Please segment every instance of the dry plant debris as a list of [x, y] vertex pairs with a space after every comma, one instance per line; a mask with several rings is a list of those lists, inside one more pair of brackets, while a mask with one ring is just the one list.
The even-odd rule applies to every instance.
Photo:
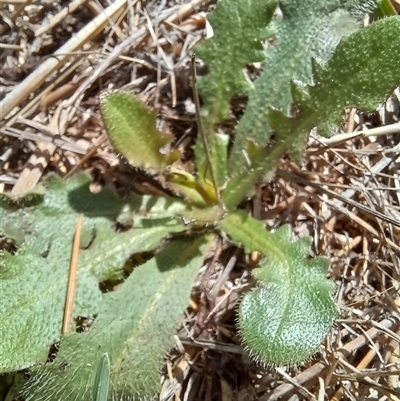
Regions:
[[[215, 251], [199, 274], [182, 327], [176, 338], [176, 348], [167, 359], [161, 400], [365, 400], [400, 400], [399, 360], [400, 324], [400, 146], [400, 92], [398, 88], [385, 105], [373, 115], [363, 115], [354, 109], [348, 110], [341, 134], [328, 140], [312, 135], [303, 164], [299, 167], [286, 158], [271, 182], [259, 186], [255, 197], [247, 206], [250, 212], [273, 228], [289, 222], [300, 236], [313, 235], [315, 253], [328, 256], [331, 261], [330, 275], [337, 284], [337, 299], [342, 308], [342, 316], [320, 354], [302, 366], [285, 369], [265, 369], [252, 362], [243, 351], [235, 332], [235, 306], [243, 291], [253, 284], [248, 268], [253, 264], [252, 256], [232, 251], [222, 239], [215, 246]], [[98, 97], [103, 91], [123, 87], [133, 91], [160, 113], [160, 129], [174, 134], [177, 146], [186, 149], [186, 157], [190, 161], [192, 139], [196, 132], [195, 112], [190, 85], [189, 55], [193, 45], [204, 37], [206, 14], [215, 2], [204, 0], [171, 0], [159, 1], [117, 0], [113, 2], [85, 0], [61, 1], [4, 0], [0, 6], [1, 92], [0, 191], [10, 191], [16, 197], [33, 188], [43, 176], [52, 172], [66, 178], [78, 170], [85, 170], [93, 176], [95, 187], [112, 186], [122, 194], [132, 189], [139, 192], [158, 193], [162, 190], [148, 177], [121, 164], [108, 143], [98, 114]], [[232, 108], [235, 112], [242, 109], [243, 101], [237, 98]], [[12, 387], [6, 399], [12, 399]]]

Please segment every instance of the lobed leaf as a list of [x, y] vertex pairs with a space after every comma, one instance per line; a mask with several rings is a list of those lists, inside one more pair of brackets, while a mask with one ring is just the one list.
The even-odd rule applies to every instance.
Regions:
[[[216, 125], [228, 117], [231, 98], [239, 94], [247, 94], [252, 90], [253, 85], [243, 70], [247, 64], [264, 60], [264, 54], [261, 42], [271, 35], [269, 24], [276, 6], [276, 0], [223, 0], [218, 2], [214, 11], [208, 14], [208, 18], [214, 33], [213, 37], [203, 42], [195, 48], [195, 52], [205, 63], [208, 71], [207, 75], [198, 77], [198, 87], [203, 103], [201, 114], [204, 127], [204, 131], [210, 151], [212, 168], [216, 177], [217, 184], [220, 188], [226, 181], [226, 168], [220, 160], [219, 155], [221, 147], [219, 139], [216, 135]], [[207, 153], [202, 142], [198, 139], [195, 146], [196, 163], [203, 178], [210, 178], [209, 173], [206, 168]]]
[[283, 19], [277, 28], [276, 43], [266, 49], [265, 69], [261, 76], [254, 83], [255, 89], [251, 95], [244, 115], [237, 128], [233, 153], [237, 155], [245, 139], [253, 139], [256, 144], [263, 145], [268, 141], [272, 133], [268, 118], [268, 108], [273, 107], [286, 115], [289, 114], [291, 102], [290, 81], [295, 80], [307, 84], [312, 84], [311, 58], [315, 58], [321, 61], [329, 59], [341, 38], [359, 29], [362, 25], [354, 19], [350, 9], [363, 2], [352, 1], [351, 8], [348, 3], [332, 0], [321, 2], [317, 0], [285, 0], [280, 3]]
[[252, 270], [257, 282], [257, 288], [244, 295], [239, 307], [238, 320], [240, 334], [244, 344], [254, 358], [264, 364], [273, 365], [290, 365], [302, 362], [314, 354], [329, 331], [339, 311], [331, 296], [335, 284], [326, 279], [328, 264], [327, 260], [322, 258], [307, 259], [311, 240], [307, 237], [292, 243], [290, 230], [288, 226], [281, 227], [276, 233], [266, 231], [263, 223], [242, 212], [235, 212], [220, 223], [221, 228], [235, 241], [240, 242], [247, 252], [257, 251], [267, 255], [259, 268]]
[[174, 344], [173, 339], [174, 327], [188, 302], [194, 278], [202, 264], [205, 248], [211, 237], [202, 237], [181, 239], [172, 243], [145, 264], [137, 267], [126, 281], [118, 289], [105, 295], [98, 317], [88, 333], [72, 333], [63, 337], [55, 362], [33, 370], [31, 378], [24, 388], [23, 393], [30, 401], [43, 401], [53, 399], [65, 399], [87, 400], [93, 386], [101, 355], [107, 353], [110, 360], [110, 391], [112, 399], [125, 400], [150, 400], [159, 390], [159, 370], [165, 354]]
[[[343, 40], [337, 48], [333, 56], [324, 66], [315, 61], [313, 65], [315, 85], [307, 87], [296, 84], [292, 85], [293, 97], [298, 109], [296, 118], [289, 118], [274, 109], [269, 111], [269, 121], [277, 133], [278, 137], [293, 137], [305, 139], [311, 129], [316, 126], [320, 134], [325, 135], [333, 134], [341, 120], [341, 113], [345, 107], [355, 107], [365, 111], [373, 111], [387, 99], [400, 82], [400, 58], [396, 56], [400, 51], [400, 16], [395, 16], [378, 21], [374, 23]], [[292, 144], [290, 148], [297, 149], [296, 144]]]
[[209, 13], [207, 17], [212, 27], [214, 33], [213, 37], [196, 46], [195, 52], [205, 63], [209, 71], [207, 75], [198, 77], [198, 86], [203, 102], [203, 119], [210, 122], [210, 127], [228, 118], [231, 98], [238, 94], [248, 94], [252, 89], [252, 83], [242, 69], [249, 63], [263, 61], [265, 56], [261, 42], [271, 34], [269, 24], [276, 6], [276, 0], [240, 0], [232, 1], [222, 0], [217, 3], [215, 10]]
[[137, 220], [138, 225], [119, 233], [115, 229], [115, 220], [119, 218], [124, 211], [134, 207], [131, 203], [119, 200], [115, 193], [106, 189], [97, 194], [92, 194], [89, 189], [90, 178], [81, 174], [65, 183], [56, 177], [49, 181], [47, 190], [40, 205], [15, 209], [13, 203], [2, 210], [2, 235], [15, 241], [18, 248], [15, 254], [4, 252], [0, 274], [0, 318], [2, 326], [2, 333], [0, 345], [0, 372], [19, 370], [46, 361], [50, 346], [60, 339], [72, 244], [76, 223], [80, 213], [84, 214], [78, 265], [77, 286], [73, 317], [92, 317], [98, 313], [102, 297], [98, 284], [105, 280], [113, 280], [121, 277], [124, 264], [132, 254], [154, 250], [163, 238], [172, 232], [184, 231], [185, 227], [169, 218]]
[[100, 106], [103, 121], [107, 131], [109, 138], [115, 149], [125, 157], [132, 166], [147, 168], [152, 168], [158, 170], [178, 160], [180, 156], [180, 152], [176, 150], [169, 152], [166, 146], [171, 144], [172, 137], [166, 134], [162, 133], [156, 129], [156, 113], [144, 104], [132, 94], [124, 91], [112, 91], [104, 94], [101, 99]]
[[[248, 103], [244, 114], [237, 127], [229, 165], [231, 177], [242, 174], [242, 170], [248, 170], [246, 158], [243, 153], [247, 146], [246, 142], [250, 140], [259, 146], [265, 146], [271, 138], [274, 133], [269, 121], [269, 109], [273, 108], [289, 116], [292, 99], [290, 89], [290, 81], [295, 80], [305, 84], [313, 83], [311, 59], [314, 58], [322, 62], [329, 59], [340, 40], [361, 27], [360, 11], [364, 11], [363, 1], [359, 0], [340, 2], [332, 0], [322, 2], [317, 0], [284, 0], [278, 3], [283, 14], [283, 20], [277, 24], [276, 40], [273, 45], [267, 46], [263, 73], [254, 82], [254, 89], [250, 94]], [[273, 145], [278, 144], [281, 149], [268, 156], [271, 166], [275, 167], [283, 152], [293, 148], [304, 149], [304, 137], [299, 138], [289, 134], [281, 138], [274, 138]], [[376, 7], [376, 2], [371, 2]]]

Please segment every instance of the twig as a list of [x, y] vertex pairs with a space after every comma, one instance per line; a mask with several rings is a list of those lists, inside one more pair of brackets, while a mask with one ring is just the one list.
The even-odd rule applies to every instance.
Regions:
[[82, 159], [80, 159], [78, 163], [65, 175], [64, 179], [66, 179], [74, 174], [77, 169], [96, 152], [101, 145], [107, 140], [107, 136], [104, 134], [102, 134], [95, 144], [85, 155]]
[[67, 292], [65, 302], [64, 315], [63, 320], [62, 331], [62, 335], [70, 331], [70, 327], [73, 314], [74, 298], [75, 300], [76, 282], [77, 270], [79, 250], [80, 243], [81, 231], [83, 219], [83, 215], [80, 214], [77, 222], [75, 234], [73, 244], [70, 267], [69, 272]]
[[66, 16], [72, 13], [79, 7], [84, 4], [87, 0], [75, 0], [71, 2], [70, 2], [67, 7], [64, 8], [51, 19], [48, 24], [42, 26], [35, 31], [34, 35], [37, 37], [50, 30], [60, 23]]
[[316, 189], [321, 192], [352, 206], [370, 215], [380, 219], [395, 226], [400, 227], [400, 222], [385, 215], [377, 211], [371, 209], [353, 200], [344, 198], [344, 197], [337, 194], [337, 193], [324, 188], [321, 185], [307, 180], [302, 177], [284, 170], [278, 169], [276, 173], [283, 178], [298, 182]]
[[5, 5], [17, 5], [24, 4], [24, 5], [29, 3], [29, 1], [25, 0], [2, 0], [2, 4]]
[[304, 387], [298, 384], [295, 379], [294, 379], [287, 373], [282, 369], [280, 368], [276, 368], [276, 371], [290, 383], [297, 388], [302, 395], [308, 399], [315, 400], [317, 398]]
[[81, 154], [86, 154], [87, 149], [82, 147], [78, 145], [74, 142], [68, 142], [64, 139], [53, 136], [47, 136], [40, 133], [36, 133], [30, 132], [26, 130], [23, 131], [15, 128], [9, 127], [4, 128], [0, 129], [0, 133], [23, 140], [29, 140], [33, 141], [47, 143], [51, 143], [58, 147], [57, 148], [76, 153]]
[[[359, 370], [366, 369], [369, 364], [375, 355], [376, 353], [376, 349], [377, 349], [381, 346], [382, 340], [380, 337], [375, 343], [373, 349], [372, 347], [357, 366], [356, 370], [358, 371]], [[344, 393], [344, 389], [342, 384], [339, 389], [336, 392], [331, 401], [336, 400], [341, 400]], [[358, 388], [358, 383], [356, 383], [354, 388]]]
[[94, 38], [100, 32], [101, 32], [107, 23], [109, 18], [117, 17], [122, 8], [126, 4], [126, 0], [117, 0], [110, 5], [104, 12], [96, 17], [55, 52], [53, 57], [46, 60], [26, 78], [9, 93], [0, 104], [0, 120], [4, 119], [10, 112], [22, 102], [47, 79], [49, 75], [60, 68], [69, 58], [69, 53], [77, 50], [84, 44]]
[[44, 171], [47, 166], [50, 159], [53, 155], [57, 147], [51, 143], [40, 143], [36, 152], [31, 155], [29, 159], [26, 167], [21, 173], [16, 184], [12, 187], [11, 194], [16, 197], [20, 196], [26, 193], [35, 187], [38, 183]]
[[[65, 80], [82, 64], [85, 59], [84, 55], [81, 55], [67, 68], [51, 83], [39, 93], [6, 122], [5, 127], [11, 127], [15, 123], [20, 116], [27, 117], [35, 111], [41, 101], [46, 95], [52, 93], [53, 89], [58, 88], [60, 84]], [[91, 49], [98, 46], [96, 45], [91, 47]]]
[[400, 133], [400, 123], [395, 123], [390, 125], [374, 128], [362, 131], [347, 133], [337, 134], [330, 138], [317, 138], [313, 137], [313, 139], [317, 140], [321, 146], [329, 146], [336, 145], [343, 142], [356, 138], [362, 137], [379, 136]]
[[15, 50], [19, 51], [23, 50], [23, 47], [20, 45], [8, 44], [4, 43], [0, 43], [0, 49]]
[[208, 0], [193, 0], [188, 4], [186, 4], [179, 8], [179, 10], [168, 18], [165, 21], [166, 24], [170, 24], [176, 22], [176, 21], [184, 18], [190, 14], [194, 11], [196, 10], [194, 9], [207, 1]]
[[[375, 328], [372, 328], [367, 331], [368, 338], [363, 333], [356, 338], [337, 351], [336, 358], [345, 358], [356, 350], [369, 343], [369, 339], [375, 339], [381, 332]], [[318, 362], [298, 375], [295, 380], [298, 385], [303, 385], [310, 381], [317, 380], [318, 377], [323, 375], [324, 371], [329, 368], [322, 362]], [[258, 401], [278, 401], [282, 397], [290, 395], [295, 389], [295, 385], [288, 383], [284, 383], [273, 390], [273, 393], [266, 394], [260, 397]], [[397, 330], [400, 322], [395, 318], [387, 319], [382, 321], [380, 325], [386, 329]]]

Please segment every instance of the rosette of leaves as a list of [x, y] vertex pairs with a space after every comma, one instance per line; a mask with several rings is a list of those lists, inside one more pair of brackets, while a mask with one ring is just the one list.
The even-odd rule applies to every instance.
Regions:
[[[309, 258], [310, 238], [294, 241], [288, 226], [271, 233], [264, 224], [238, 209], [240, 202], [250, 195], [257, 179], [273, 171], [283, 152], [300, 155], [310, 129], [315, 127], [323, 134], [330, 134], [340, 122], [343, 109], [350, 106], [369, 111], [377, 107], [400, 81], [400, 17], [388, 17], [362, 29], [358, 15], [364, 11], [360, 2], [283, 1], [279, 3], [283, 16], [281, 21], [272, 20], [277, 3], [269, 0], [221, 0], [209, 18], [215, 35], [195, 49], [208, 67], [208, 74], [199, 78], [199, 91], [204, 104], [200, 113], [202, 128], [195, 147], [196, 165], [192, 171], [179, 162], [180, 153], [173, 146], [173, 138], [156, 130], [156, 114], [132, 94], [119, 90], [103, 94], [101, 101], [101, 113], [111, 144], [131, 164], [156, 174], [161, 183], [177, 194], [177, 199], [131, 196], [123, 202], [110, 191], [90, 195], [87, 178], [78, 177], [65, 184], [52, 180], [45, 194], [23, 208], [8, 202], [3, 206], [7, 220], [3, 235], [13, 241], [18, 249], [4, 258], [6, 268], [1, 270], [4, 295], [0, 311], [12, 329], [5, 331], [4, 353], [9, 356], [3, 363], [2, 372], [31, 367], [31, 375], [22, 392], [30, 400], [43, 400], [51, 398], [84, 400], [96, 393], [100, 397], [109, 392], [109, 399], [150, 399], [158, 390], [158, 371], [166, 351], [173, 345], [171, 335], [179, 314], [185, 307], [196, 272], [201, 264], [206, 245], [218, 231], [249, 252], [258, 251], [262, 256], [260, 266], [253, 271], [258, 285], [242, 298], [238, 313], [239, 331], [245, 346], [256, 359], [266, 364], [296, 364], [315, 354], [339, 313], [332, 298], [333, 284], [326, 279], [328, 264], [324, 258]], [[75, 221], [79, 213], [84, 214], [81, 276], [83, 288], [78, 290], [76, 314], [97, 317], [89, 332], [59, 335], [63, 287]], [[154, 257], [139, 267], [113, 292], [101, 295], [97, 286], [103, 279], [123, 277], [122, 267], [131, 254], [157, 249]], [[228, 117], [232, 96], [245, 94], [250, 98], [244, 115], [235, 129], [233, 149], [228, 153], [229, 136], [219, 133], [216, 126]], [[245, 72], [247, 63], [264, 62], [264, 73], [252, 83]], [[18, 317], [23, 323], [14, 339], [16, 327], [11, 320], [20, 300], [27, 310]], [[54, 362], [46, 363], [46, 352], [52, 343], [60, 340], [60, 347]], [[174, 238], [171, 233], [200, 228], [196, 237]], [[25, 358], [24, 349], [28, 341], [33, 341], [37, 350]], [[114, 230], [117, 221], [130, 224], [121, 233]], [[29, 304], [29, 294], [36, 294], [41, 303]], [[40, 323], [31, 317], [35, 314], [44, 316]], [[49, 279], [56, 281], [53, 288], [48, 288]], [[273, 38], [265, 49], [262, 43]], [[273, 134], [275, 143], [267, 144]], [[377, 2], [369, 2], [372, 11]], [[109, 207], [102, 206], [105, 197]], [[23, 269], [29, 263], [31, 270]]]
[[[266, 231], [263, 224], [237, 210], [239, 204], [259, 177], [272, 171], [283, 152], [299, 154], [311, 129], [316, 126], [323, 135], [332, 134], [340, 122], [342, 112], [347, 105], [365, 110], [373, 110], [390, 94], [400, 80], [400, 73], [393, 68], [394, 59], [400, 44], [400, 22], [398, 16], [379, 21], [362, 30], [357, 15], [363, 10], [359, 4], [340, 6], [335, 2], [316, 5], [314, 1], [280, 2], [284, 16], [281, 23], [275, 23], [276, 44], [263, 51], [260, 40], [269, 37], [274, 30], [267, 22], [271, 20], [276, 3], [266, 1], [254, 1], [251, 8], [246, 2], [221, 1], [209, 18], [214, 30], [214, 37], [195, 49], [208, 66], [209, 74], [199, 78], [199, 88], [204, 104], [200, 113], [204, 138], [198, 138], [196, 145], [197, 170], [189, 171], [172, 164], [162, 171], [163, 182], [183, 197], [189, 208], [180, 215], [196, 224], [220, 229], [248, 252], [256, 251], [266, 256], [262, 264], [254, 272], [259, 287], [244, 297], [239, 310], [239, 327], [245, 345], [256, 358], [268, 364], [294, 364], [306, 359], [315, 352], [338, 314], [338, 309], [331, 297], [334, 287], [326, 278], [327, 262], [322, 258], [307, 259], [311, 240], [305, 238], [293, 243], [288, 227], [273, 233]], [[145, 107], [129, 93], [118, 91], [105, 94], [102, 100], [102, 113], [112, 143], [122, 154], [130, 146], [133, 152], [127, 159], [133, 161], [137, 141], [141, 141], [142, 132], [132, 130], [131, 144], [118, 140], [117, 120], [126, 127], [133, 126], [130, 115], [119, 112], [128, 103], [132, 109]], [[249, 104], [237, 127], [232, 154], [228, 155], [228, 138], [216, 131], [215, 127], [229, 115], [229, 102], [234, 94], [249, 94]], [[243, 70], [247, 62], [260, 60], [265, 57], [265, 73], [254, 82], [250, 82]], [[278, 83], [283, 89], [283, 96], [272, 97], [272, 87]], [[265, 145], [273, 132], [277, 143], [266, 150]], [[252, 26], [247, 29], [231, 31], [228, 26]], [[384, 37], [388, 52], [379, 52]], [[292, 117], [288, 112], [291, 105], [295, 105], [296, 115]], [[241, 127], [248, 119], [253, 121], [243, 132]], [[371, 67], [372, 58], [376, 60], [376, 68]], [[245, 153], [245, 158], [238, 157], [238, 152]]]
[[[202, 129], [195, 145], [196, 170], [188, 171], [172, 163], [161, 172], [163, 184], [175, 190], [187, 203], [188, 209], [180, 214], [187, 222], [219, 229], [248, 252], [257, 251], [266, 257], [254, 273], [258, 283], [257, 288], [244, 297], [239, 310], [239, 328], [244, 344], [257, 359], [268, 364], [294, 364], [306, 360], [316, 351], [339, 312], [331, 297], [334, 287], [326, 278], [328, 263], [322, 258], [308, 259], [310, 239], [293, 242], [287, 226], [273, 233], [266, 231], [263, 224], [236, 209], [261, 176], [273, 172], [281, 155], [288, 151], [295, 156], [300, 155], [309, 131], [316, 126], [322, 135], [332, 134], [340, 123], [343, 110], [349, 106], [368, 111], [374, 110], [388, 97], [400, 80], [400, 74], [393, 64], [400, 65], [396, 57], [400, 44], [400, 21], [398, 16], [378, 21], [361, 30], [361, 15], [377, 6], [378, 2], [353, 2], [339, 5], [336, 1], [322, 3], [311, 1], [283, 1], [279, 3], [283, 13], [283, 21], [271, 22], [276, 2], [255, 0], [251, 2], [221, 0], [209, 17], [215, 35], [194, 50], [208, 66], [208, 74], [197, 79], [204, 106], [200, 112]], [[133, 127], [130, 116], [119, 112], [123, 103], [133, 109], [145, 107], [129, 93], [118, 91], [105, 94], [102, 100], [102, 114], [113, 145], [122, 153], [130, 146], [133, 154], [126, 159], [133, 161], [137, 141], [143, 140], [141, 131], [131, 131], [131, 144], [118, 140], [117, 123]], [[235, 94], [248, 94], [249, 102], [242, 118], [236, 128], [232, 153], [228, 154], [228, 137], [216, 131], [216, 126], [228, 117], [230, 101]], [[247, 63], [264, 60], [264, 73], [252, 83], [243, 71]], [[275, 36], [274, 44], [263, 49], [260, 41]], [[265, 148], [272, 133], [276, 142]], [[290, 109], [296, 110], [295, 116], [290, 115]]]

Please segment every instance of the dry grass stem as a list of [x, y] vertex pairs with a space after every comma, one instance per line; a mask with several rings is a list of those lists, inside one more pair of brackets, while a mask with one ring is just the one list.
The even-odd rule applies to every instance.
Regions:
[[77, 274], [79, 251], [81, 235], [81, 231], [83, 219], [83, 215], [81, 214], [78, 219], [74, 238], [71, 256], [71, 260], [69, 272], [68, 283], [65, 302], [63, 321], [62, 328], [62, 333], [64, 334], [70, 331], [75, 297], [76, 287]]

